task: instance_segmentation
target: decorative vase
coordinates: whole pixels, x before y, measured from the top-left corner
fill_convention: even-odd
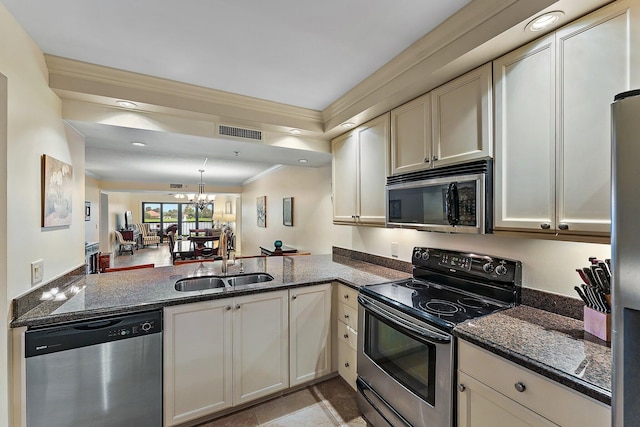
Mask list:
[[[283,245],[281,240],[276,240],[274,243],[274,245],[276,249],[280,249],[282,246]]]

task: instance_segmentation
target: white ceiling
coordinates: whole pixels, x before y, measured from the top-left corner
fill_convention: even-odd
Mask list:
[[[466,0],[333,0],[313,1],[287,0],[194,0],[180,1],[154,0],[48,0],[0,0],[45,53],[95,64],[320,111],[333,102],[470,1]],[[308,167],[330,163],[330,154],[172,134],[121,128],[77,121],[71,124],[86,137],[86,170],[102,180],[152,182],[197,182],[203,159],[209,158],[204,183],[237,185],[277,164],[297,164],[301,157],[309,159]],[[149,145],[143,148],[130,146],[132,141],[145,141]],[[228,155],[239,150],[239,157]]]

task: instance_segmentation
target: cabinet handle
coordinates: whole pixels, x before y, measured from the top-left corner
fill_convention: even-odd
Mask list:
[[[438,156],[433,155],[435,156],[433,156],[433,161],[437,161],[438,160]]]
[[[297,295],[293,294],[295,295],[292,295],[292,299],[294,300],[297,299]]]
[[[346,369],[347,368],[350,366],[348,362],[347,361],[344,365]]]
[[[466,390],[466,386],[463,384],[458,384],[457,388],[459,392],[464,392]]]
[[[346,334],[343,335],[345,339],[348,339],[348,334],[344,333]]]
[[[569,229],[569,225],[565,223],[559,223],[558,226],[559,229],[562,230],[567,230]]]
[[[235,308],[238,309],[242,308],[241,307],[241,305],[240,304],[236,304]]]
[[[541,229],[547,230],[551,228],[551,225],[548,223],[543,223],[540,225]]]
[[[349,295],[348,294],[344,294],[344,299],[349,299]]]
[[[430,161],[431,160],[427,157],[424,158],[424,163],[429,163]]]
[[[231,310],[231,306],[229,305],[227,305],[226,308],[227,312],[229,310]]]
[[[526,386],[522,382],[518,382],[514,384],[515,389],[519,392],[523,392],[526,390]]]
[[[345,319],[349,319],[349,315],[347,314],[345,314],[344,317]]]

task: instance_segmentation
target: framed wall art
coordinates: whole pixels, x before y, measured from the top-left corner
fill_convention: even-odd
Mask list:
[[[283,198],[283,225],[286,226],[293,226],[293,197],[289,197],[287,198]]]
[[[51,227],[69,226],[71,224],[72,214],[73,171],[72,166],[66,163],[47,155],[42,155],[42,227],[46,228]]]
[[[259,196],[256,201],[257,207],[257,226],[259,227],[266,228],[267,224],[267,211],[266,196]]]

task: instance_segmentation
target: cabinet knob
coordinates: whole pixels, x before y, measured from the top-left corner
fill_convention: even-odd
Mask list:
[[[464,392],[466,390],[466,386],[463,384],[458,384],[457,388],[459,392]]]
[[[344,294],[344,299],[349,299],[349,295],[348,294]]]
[[[434,160],[432,161],[437,161],[438,160],[438,156],[434,155],[432,159]]]
[[[526,386],[522,382],[518,382],[514,384],[515,389],[519,392],[523,392],[526,390]]]
[[[344,365],[346,369],[347,368],[350,366],[348,362],[347,361]]]
[[[231,310],[231,306],[229,305],[227,305],[226,308],[227,312],[229,310]]]
[[[543,223],[540,225],[541,229],[547,230],[551,228],[551,225],[548,223]]]
[[[241,305],[240,304],[236,304],[235,308],[238,309],[242,308],[241,307]]]
[[[297,299],[297,295],[293,294],[295,295],[292,295],[292,299],[294,300]]]
[[[427,157],[424,158],[424,163],[429,163],[430,161],[431,160]]]
[[[349,319],[349,315],[347,314],[345,314],[344,317],[345,319]]]
[[[348,339],[348,334],[345,333],[343,336],[345,339]]]
[[[569,225],[565,223],[559,223],[558,225],[558,229],[563,230],[567,230],[569,229]]]

